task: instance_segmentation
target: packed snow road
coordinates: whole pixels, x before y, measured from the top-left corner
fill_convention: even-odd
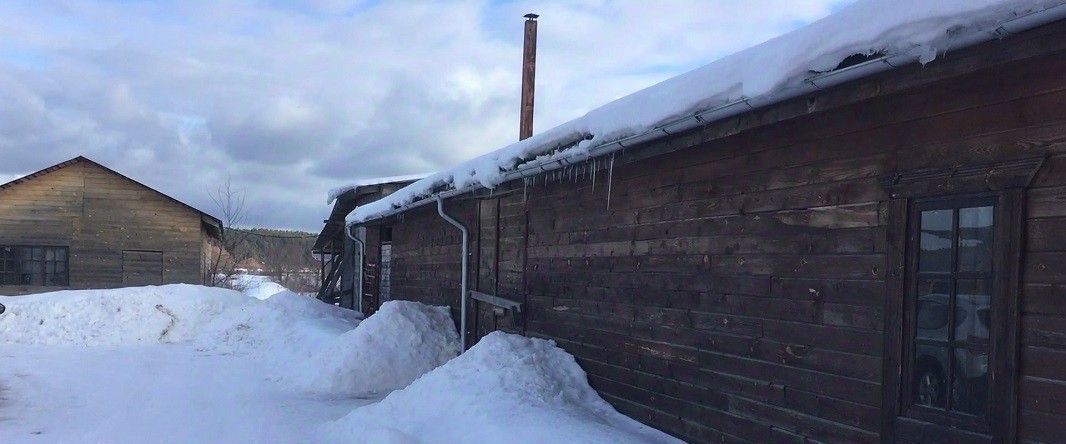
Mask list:
[[[8,308],[0,317],[0,443],[372,443],[395,444],[440,443],[664,443],[677,441],[618,413],[592,390],[574,358],[549,341],[499,333],[484,337],[471,349],[460,355],[459,338],[447,308],[402,301],[389,301],[375,314],[362,321],[357,314],[286,291],[269,296],[188,285],[63,292],[0,298]]]
[[[293,443],[314,441],[315,426],[341,417],[371,400],[294,392],[284,384],[264,376],[262,363],[247,355],[201,351],[192,346],[171,344],[90,348],[4,346],[0,352],[0,380],[6,387],[0,394],[0,443]]]

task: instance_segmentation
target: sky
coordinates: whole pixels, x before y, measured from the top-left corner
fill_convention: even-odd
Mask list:
[[[245,197],[244,225],[318,231],[330,208],[326,202],[327,190],[366,178],[433,172],[517,140],[523,14],[539,13],[534,133],[553,127],[610,101],[824,17],[849,0],[466,1],[305,0],[223,1],[96,1],[0,0],[0,181],[6,181],[82,154],[208,213],[220,213],[210,196],[225,183]]]

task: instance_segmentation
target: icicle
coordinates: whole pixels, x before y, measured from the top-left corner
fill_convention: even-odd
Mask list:
[[[615,155],[612,153],[609,163],[608,170],[607,198],[607,211],[610,207],[610,201],[613,179],[613,168]]]
[[[527,202],[528,192],[529,178],[523,178],[523,203]]]
[[[591,190],[594,196],[596,183],[597,167],[596,161],[594,158],[592,161],[591,188]]]

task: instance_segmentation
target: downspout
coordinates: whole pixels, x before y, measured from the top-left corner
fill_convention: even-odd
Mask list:
[[[443,203],[443,198],[438,195],[436,199],[438,214],[445,220],[460,230],[462,234],[461,257],[461,274],[460,323],[460,334],[462,350],[467,350],[467,341],[466,337],[467,319],[468,291],[467,285],[468,255],[468,231],[467,227],[457,220],[444,212]]]
[[[356,292],[356,302],[358,309],[357,311],[362,314],[363,312],[363,274],[365,255],[365,242],[359,239],[351,234],[351,227],[345,226],[344,230],[348,238],[357,244],[359,249],[359,259],[358,264],[357,279],[353,279]]]

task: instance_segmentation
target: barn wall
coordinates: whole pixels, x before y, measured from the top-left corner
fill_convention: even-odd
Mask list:
[[[159,283],[200,283],[204,233],[199,213],[177,204],[158,193],[88,162],[78,162],[0,191],[0,244],[69,246],[69,288],[106,288],[123,286],[123,250],[137,250],[127,255],[128,266],[137,266],[140,270],[126,270],[128,277],[149,267],[143,258],[131,260],[131,254],[147,257],[146,252],[161,251]],[[0,290],[4,295],[53,290],[57,287],[3,286]]]
[[[412,299],[435,305],[447,305],[452,307],[452,314],[457,323],[460,318],[459,308],[461,268],[460,252],[461,238],[460,231],[440,218],[433,206],[427,206],[411,212],[401,223],[391,224],[393,239],[392,243],[391,290],[392,299]],[[469,228],[471,240],[468,284],[473,285],[477,261],[476,200],[450,201],[446,206],[446,212]]]
[[[1022,442],[1066,442],[1066,271],[1066,97],[1066,26],[1056,25],[959,53],[928,66],[903,69],[815,97],[796,100],[617,156],[613,169],[600,160],[594,180],[590,169],[564,173],[552,183],[507,184],[495,200],[448,202],[479,234],[480,243],[472,247],[478,287],[527,302],[526,334],[550,338],[576,357],[596,390],[622,412],[691,442],[879,442],[882,422],[887,253],[888,195],[880,180],[891,173],[925,167],[945,167],[1043,154],[1050,156],[1027,194],[1027,239],[1023,269],[1019,434]],[[394,251],[402,252],[403,273],[393,274],[396,296],[455,307],[458,290],[458,233],[426,207],[394,220]],[[769,126],[761,123],[791,117]],[[480,311],[476,322],[488,322]]]

